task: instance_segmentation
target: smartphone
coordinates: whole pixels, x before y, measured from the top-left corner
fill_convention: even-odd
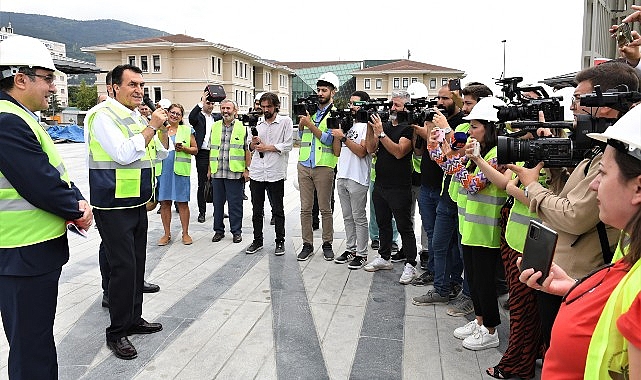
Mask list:
[[[176,142],[175,145],[176,148],[182,148],[182,145],[184,145],[180,142]]]
[[[480,155],[480,144],[477,140],[476,142],[475,140],[473,148],[473,153],[471,154],[475,157],[481,156]]]
[[[449,82],[448,86],[450,91],[454,91],[461,90],[460,79],[456,78],[457,79],[450,79]]]
[[[535,220],[530,220],[529,224],[522,257],[521,270],[532,268],[536,271],[541,271],[543,275],[537,282],[541,284],[548,276],[553,259],[558,237],[557,232],[545,226],[541,223]]]
[[[439,143],[444,141],[445,137],[445,130],[438,128],[436,130],[435,128],[436,137],[436,141],[439,142]]]
[[[617,42],[619,47],[622,47],[632,42],[633,40],[631,33],[631,29],[629,24],[627,23],[623,23],[619,25],[618,26],[616,33]]]

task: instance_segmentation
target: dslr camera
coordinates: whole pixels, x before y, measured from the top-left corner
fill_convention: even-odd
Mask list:
[[[341,110],[331,110],[327,118],[327,129],[342,129],[345,134],[352,128],[354,121],[350,109],[345,109]]]
[[[561,104],[562,97],[550,97],[542,86],[518,87],[518,84],[524,79],[521,77],[499,79],[495,84],[503,86],[501,90],[510,104],[502,107],[498,107],[498,116],[499,122],[503,122],[517,120],[524,120],[539,121],[539,111],[543,111],[546,121],[564,121],[564,108]],[[526,92],[537,92],[541,97],[537,99],[531,99],[522,95]]]
[[[307,97],[303,98],[298,98],[295,104],[293,104],[293,111],[296,116],[305,116],[308,112],[311,116],[319,110],[318,104],[318,94],[312,94]]]
[[[502,164],[523,161],[529,167],[535,166],[538,162],[543,161],[546,167],[574,167],[593,152],[595,148],[604,144],[587,137],[588,133],[602,133],[610,126],[615,123],[617,119],[596,118],[589,114],[581,114],[576,116],[576,126],[573,127],[571,122],[542,123],[540,122],[518,123],[522,131],[505,136],[498,136],[497,156],[498,163]],[[631,104],[641,100],[641,93],[634,91],[627,91],[627,87],[602,92],[600,88],[596,85],[594,93],[582,95],[580,101],[580,106],[599,107],[607,106],[625,113],[630,108]],[[536,138],[536,128],[565,128],[572,130],[567,138],[547,137]],[[531,132],[535,138],[528,140],[516,138],[527,133]]]
[[[361,123],[366,123],[370,121],[370,117],[374,114],[378,114],[382,122],[386,122],[389,121],[390,109],[392,103],[385,98],[378,98],[374,99],[367,101],[356,102],[354,105],[360,107],[355,116],[354,121]]]
[[[406,114],[408,124],[413,124],[423,126],[425,121],[432,122],[434,117],[437,113],[433,108],[438,105],[436,99],[429,100],[424,98],[420,98],[412,100],[412,101],[404,104],[407,111],[398,113],[398,118],[399,122],[404,122]],[[449,116],[447,111],[443,108],[438,107],[439,111],[446,117]]]
[[[256,127],[259,120],[259,117],[262,116],[262,112],[255,111],[251,111],[246,114],[239,115],[238,117],[242,122],[244,126],[255,127]]]

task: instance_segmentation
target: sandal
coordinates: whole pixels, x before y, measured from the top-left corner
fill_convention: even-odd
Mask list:
[[[509,379],[513,377],[511,374],[506,373],[502,371],[498,365],[491,368],[486,369],[486,373],[490,376],[497,379]],[[489,371],[492,370],[491,372]]]
[[[159,240],[157,244],[159,246],[166,246],[171,240],[171,235],[163,235]]]

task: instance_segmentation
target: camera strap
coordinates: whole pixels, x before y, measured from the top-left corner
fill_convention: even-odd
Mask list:
[[[328,105],[322,115],[320,119],[316,125],[318,126],[324,119],[327,115],[332,109],[334,107],[332,102],[332,104]]]
[[[603,259],[605,264],[610,263],[613,257],[613,253],[610,249],[607,233],[605,225],[602,221],[599,221],[596,226],[597,231],[602,251]],[[584,175],[587,176],[588,171],[592,164],[593,159],[603,151],[600,146],[596,146],[589,152],[589,156],[590,162],[584,167]]]

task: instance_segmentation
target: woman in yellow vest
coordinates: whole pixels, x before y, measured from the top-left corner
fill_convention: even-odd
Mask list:
[[[175,153],[171,151],[166,159],[156,164],[156,174],[158,178],[158,199],[161,204],[161,218],[165,234],[158,241],[159,246],[167,245],[171,240],[171,231],[170,226],[171,220],[172,200],[177,204],[182,230],[182,241],[186,246],[193,243],[188,231],[190,215],[188,204],[190,197],[190,177],[193,155],[197,154],[198,150],[195,139],[194,130],[191,126],[183,124],[184,107],[179,104],[172,104],[167,111],[169,120],[168,135],[174,141]]]
[[[452,178],[458,180],[466,194],[464,204],[459,203],[459,207],[464,207],[464,217],[458,222],[461,235],[465,276],[468,282],[476,318],[463,326],[454,330],[454,336],[462,341],[463,347],[472,350],[482,350],[499,346],[499,338],[496,328],[500,322],[495,283],[497,263],[500,259],[500,210],[507,198],[505,191],[493,184],[478,165],[483,161],[494,168],[498,169],[496,148],[498,129],[495,123],[498,119],[496,106],[505,105],[499,98],[489,97],[480,100],[465,119],[470,121],[469,140],[465,147],[466,156],[453,158],[450,167],[456,168]]]
[[[536,281],[542,277],[542,272],[526,268],[521,272],[520,280],[535,289],[564,297],[552,329],[550,348],[546,352],[541,379],[565,379],[574,378],[597,379],[641,379],[641,260],[641,139],[641,107],[635,107],[602,134],[588,134],[593,138],[607,143],[599,168],[599,173],[590,186],[598,195],[600,220],[609,225],[622,230],[614,262],[597,269],[582,279],[570,278],[562,268],[553,263],[549,276],[539,285]]]

